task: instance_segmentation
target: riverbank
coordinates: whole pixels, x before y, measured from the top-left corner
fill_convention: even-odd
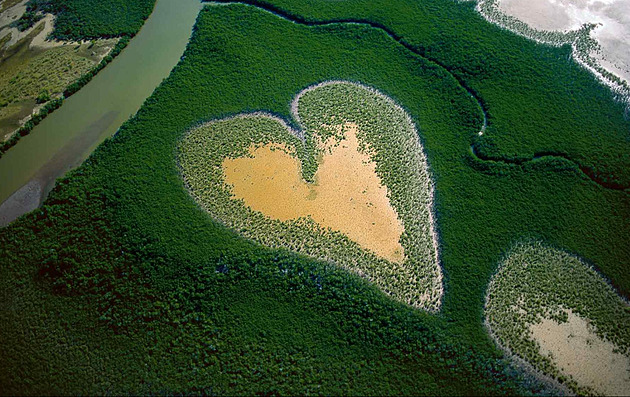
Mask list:
[[[26,10],[27,0],[4,7],[0,18],[0,86],[0,156],[16,144],[23,136],[28,135],[39,122],[62,105],[63,100],[77,91],[118,55],[127,44],[129,38],[107,38],[92,40],[70,41],[50,40],[54,30],[56,16],[49,13],[41,16],[41,20],[29,28],[22,31],[15,26],[15,22]]]
[[[64,100],[64,105],[35,126],[31,134],[21,138],[19,144],[7,151],[0,159],[0,203],[4,202],[35,178],[42,187],[40,195],[34,190],[28,190],[34,202],[41,203],[54,185],[56,179],[81,163],[99,143],[115,132],[123,122],[138,110],[143,102],[166,76],[179,60],[189,39],[196,16],[201,6],[197,0],[158,0],[153,13],[138,34],[129,43],[125,50],[78,92]],[[4,219],[1,224],[6,224],[18,216],[30,211],[30,206],[20,205],[21,211],[11,211],[11,216],[6,216],[7,207],[0,204],[0,218]]]

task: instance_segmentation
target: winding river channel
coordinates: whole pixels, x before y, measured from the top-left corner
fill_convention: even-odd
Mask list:
[[[117,58],[106,67],[90,82],[78,92],[64,101],[64,105],[41,122],[29,135],[22,138],[17,145],[6,152],[0,159],[0,226],[4,226],[21,215],[38,207],[55,184],[56,179],[81,164],[102,141],[114,134],[124,121],[137,112],[144,101],[170,72],[179,60],[190,37],[196,17],[202,6],[199,0],[157,0],[155,9],[141,30]]]

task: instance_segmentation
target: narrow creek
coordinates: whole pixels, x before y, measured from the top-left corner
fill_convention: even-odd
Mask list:
[[[29,135],[22,138],[16,146],[8,150],[0,159],[0,227],[6,225],[21,215],[38,207],[53,187],[57,178],[81,164],[102,141],[114,134],[124,121],[137,112],[144,101],[170,72],[179,60],[190,37],[196,17],[203,4],[198,0],[157,0],[155,8],[143,27],[119,56],[78,92],[65,101],[63,106],[43,120]]]

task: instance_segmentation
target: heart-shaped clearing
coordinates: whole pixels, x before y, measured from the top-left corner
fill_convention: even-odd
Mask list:
[[[376,174],[375,164],[365,151],[360,151],[356,123],[347,123],[339,128],[342,140],[331,138],[319,145],[322,153],[314,183],[308,183],[302,178],[300,163],[284,145],[269,144],[262,147],[250,146],[250,156],[224,160],[223,165],[227,183],[233,186],[234,197],[243,199],[247,206],[272,218],[283,221],[309,217],[322,227],[341,232],[361,246],[392,262],[404,261],[403,248],[399,241],[403,231],[402,225],[387,196],[387,191]]]
[[[413,306],[433,310],[439,309],[442,292],[442,278],[438,260],[432,213],[433,190],[426,160],[413,123],[404,110],[388,97],[370,88],[349,82],[328,82],[309,87],[298,94],[292,104],[292,114],[302,129],[294,130],[279,118],[261,113],[248,114],[209,122],[190,131],[181,142],[178,160],[185,183],[194,199],[216,219],[245,236],[271,247],[284,247],[321,259],[330,260],[369,279],[390,295]]]

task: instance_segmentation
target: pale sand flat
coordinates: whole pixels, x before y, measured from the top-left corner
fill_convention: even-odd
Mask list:
[[[499,0],[498,5],[499,10],[508,15],[515,17],[535,29],[549,31],[559,31],[578,30],[583,24],[592,23],[599,24],[590,35],[597,40],[601,47],[601,53],[594,52],[590,54],[602,67],[626,81],[630,81],[630,1],[626,0]]]
[[[589,325],[588,321],[568,310],[568,322],[560,324],[550,319],[544,319],[539,323],[530,325],[533,339],[538,342],[541,348],[540,352],[546,356],[551,355],[552,360],[563,374],[571,376],[579,385],[588,387],[604,395],[630,395],[630,358],[620,353],[615,352],[615,345],[599,337]]]
[[[6,226],[21,215],[29,212],[35,209],[39,206],[42,194],[42,184],[37,180],[32,180],[22,187],[6,199],[0,206],[0,227]]]

